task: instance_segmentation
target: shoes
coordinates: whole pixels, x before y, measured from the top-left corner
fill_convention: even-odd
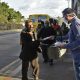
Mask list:
[[[44,60],[43,63],[48,63],[48,60]]]
[[[34,77],[34,80],[39,80],[39,78],[38,77]]]
[[[39,80],[38,75],[37,77],[33,71],[33,74],[34,80]]]
[[[52,66],[53,66],[53,62],[49,62],[49,65]]]
[[[53,62],[52,58],[49,62],[49,65],[52,66],[53,66]]]
[[[28,80],[28,78],[22,78],[22,80]]]

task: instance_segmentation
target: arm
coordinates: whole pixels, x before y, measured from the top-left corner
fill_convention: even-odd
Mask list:
[[[72,50],[74,50],[80,47],[80,38],[77,39],[77,40],[71,43],[69,43],[65,45],[64,44],[64,48],[68,48]]]
[[[72,36],[76,38],[71,42],[63,47],[68,48],[70,49],[73,50],[80,48],[80,34],[79,33],[80,31],[77,30],[80,30],[76,28],[79,27],[80,27],[80,26],[76,25],[72,28],[72,32],[74,32],[69,36]]]
[[[69,31],[68,34],[64,36],[57,36],[56,39],[57,41],[61,41],[68,40],[69,36]]]

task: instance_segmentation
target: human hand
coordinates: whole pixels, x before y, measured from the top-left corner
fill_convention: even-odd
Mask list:
[[[67,43],[61,42],[57,42],[53,45],[57,46],[55,47],[64,48],[64,45]]]
[[[31,35],[33,35],[33,32],[27,32]]]
[[[62,44],[56,47],[63,48],[64,48],[64,44]]]
[[[50,40],[54,40],[55,37],[54,36],[50,36],[49,39]]]

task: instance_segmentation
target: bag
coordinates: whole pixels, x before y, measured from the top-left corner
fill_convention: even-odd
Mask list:
[[[60,55],[59,49],[56,47],[50,46],[48,49],[48,53],[49,59],[58,59],[59,57],[59,53]]]

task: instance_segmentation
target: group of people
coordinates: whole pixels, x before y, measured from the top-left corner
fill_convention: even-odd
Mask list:
[[[72,56],[73,56],[75,71],[76,76],[76,80],[80,80],[80,21],[76,16],[74,10],[70,8],[65,8],[67,9],[64,9],[62,13],[63,13],[63,16],[65,20],[63,21],[68,21],[66,22],[70,23],[70,29],[71,30],[67,31],[67,35],[64,30],[64,32],[62,32],[62,27],[60,27],[57,21],[58,20],[53,20],[51,17],[48,22],[47,20],[45,23],[42,21],[41,20],[38,26],[39,29],[37,29],[37,36],[36,33],[34,31],[34,27],[31,20],[26,20],[25,23],[25,28],[21,31],[20,38],[20,44],[22,45],[21,52],[20,56],[19,56],[22,61],[22,80],[28,80],[28,70],[29,64],[30,62],[33,69],[32,75],[34,76],[34,80],[39,80],[39,67],[38,56],[38,52],[40,52],[40,48],[39,47],[41,46],[43,58],[44,59],[44,63],[50,62],[48,63],[51,65],[53,65],[54,60],[50,58],[49,57],[47,53],[49,47],[57,41],[55,40],[62,41],[65,39],[69,41],[67,44],[62,44],[57,47],[62,48],[70,49],[71,51]],[[43,39],[50,36],[53,36],[48,39],[46,40]],[[65,33],[65,35],[62,34]]]
[[[48,63],[48,61],[50,65],[53,65],[53,59],[50,58],[48,54],[48,48],[53,44],[56,42],[56,36],[62,35],[61,34],[61,32],[60,27],[57,20],[56,20],[52,18],[50,18],[49,21],[44,21],[46,22],[41,21],[41,29],[40,27],[37,33],[37,37],[40,41],[40,39],[44,41],[41,42],[42,55],[44,60],[43,62],[45,63]],[[52,39],[48,39],[44,40],[43,39],[50,36],[54,36],[54,39],[50,40]],[[40,24],[39,23],[39,25],[40,25]]]

